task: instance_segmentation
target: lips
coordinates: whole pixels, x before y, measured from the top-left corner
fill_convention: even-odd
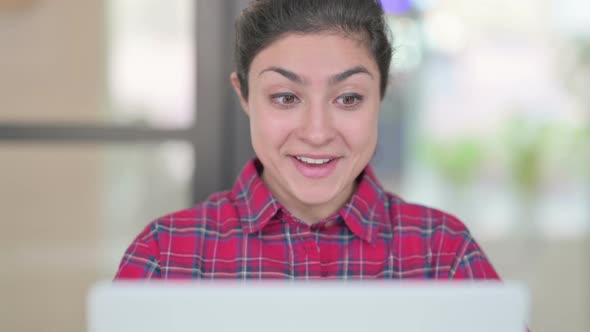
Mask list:
[[[314,179],[319,179],[327,177],[331,175],[335,170],[337,165],[340,161],[339,157],[328,155],[297,155],[290,158],[293,162],[296,168],[300,174],[307,178]]]
[[[326,157],[328,158],[314,158],[302,156],[295,156],[295,158],[301,162],[311,165],[322,165],[327,163],[333,160],[335,158]]]

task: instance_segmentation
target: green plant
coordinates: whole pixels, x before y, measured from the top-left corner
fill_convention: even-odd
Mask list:
[[[458,189],[462,189],[469,185],[477,175],[484,157],[482,145],[477,138],[466,137],[456,139],[447,141],[439,141],[432,138],[423,140],[418,149],[418,154],[422,160],[429,164],[454,186]]]
[[[543,161],[546,151],[547,146],[551,138],[551,132],[550,127],[546,124],[541,123],[520,113],[515,113],[515,116],[508,122],[504,131],[504,145],[508,154],[508,165],[514,182],[519,192],[527,196],[534,195],[537,191],[542,180],[543,174]]]

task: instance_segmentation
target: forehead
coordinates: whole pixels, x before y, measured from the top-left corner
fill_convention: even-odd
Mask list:
[[[250,77],[255,77],[262,71],[269,67],[277,67],[286,68],[312,80],[326,78],[353,67],[362,66],[366,68],[376,76],[378,72],[378,67],[367,46],[358,36],[345,36],[341,33],[316,33],[312,34],[287,34],[276,40],[257,54],[254,58],[250,67]]]

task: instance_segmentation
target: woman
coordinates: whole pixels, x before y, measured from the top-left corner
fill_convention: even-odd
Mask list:
[[[381,187],[369,164],[377,143],[378,114],[387,83],[392,50],[380,2],[372,0],[261,0],[252,3],[236,21],[236,71],[231,76],[231,82],[250,121],[252,143],[257,157],[246,165],[231,191],[216,193],[194,208],[176,212],[152,222],[134,241],[124,255],[116,278],[230,278],[339,279],[343,278],[498,279],[497,274],[480,248],[460,221],[444,212],[408,203]]]

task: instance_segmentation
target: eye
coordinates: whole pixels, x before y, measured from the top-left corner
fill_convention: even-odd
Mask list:
[[[281,93],[279,94],[275,94],[271,95],[271,99],[273,103],[277,104],[282,107],[289,107],[294,105],[300,102],[299,98],[293,94],[289,93]]]
[[[354,108],[358,106],[362,101],[364,97],[360,95],[355,93],[349,93],[351,94],[346,94],[339,96],[336,100],[336,102],[346,108]]]

